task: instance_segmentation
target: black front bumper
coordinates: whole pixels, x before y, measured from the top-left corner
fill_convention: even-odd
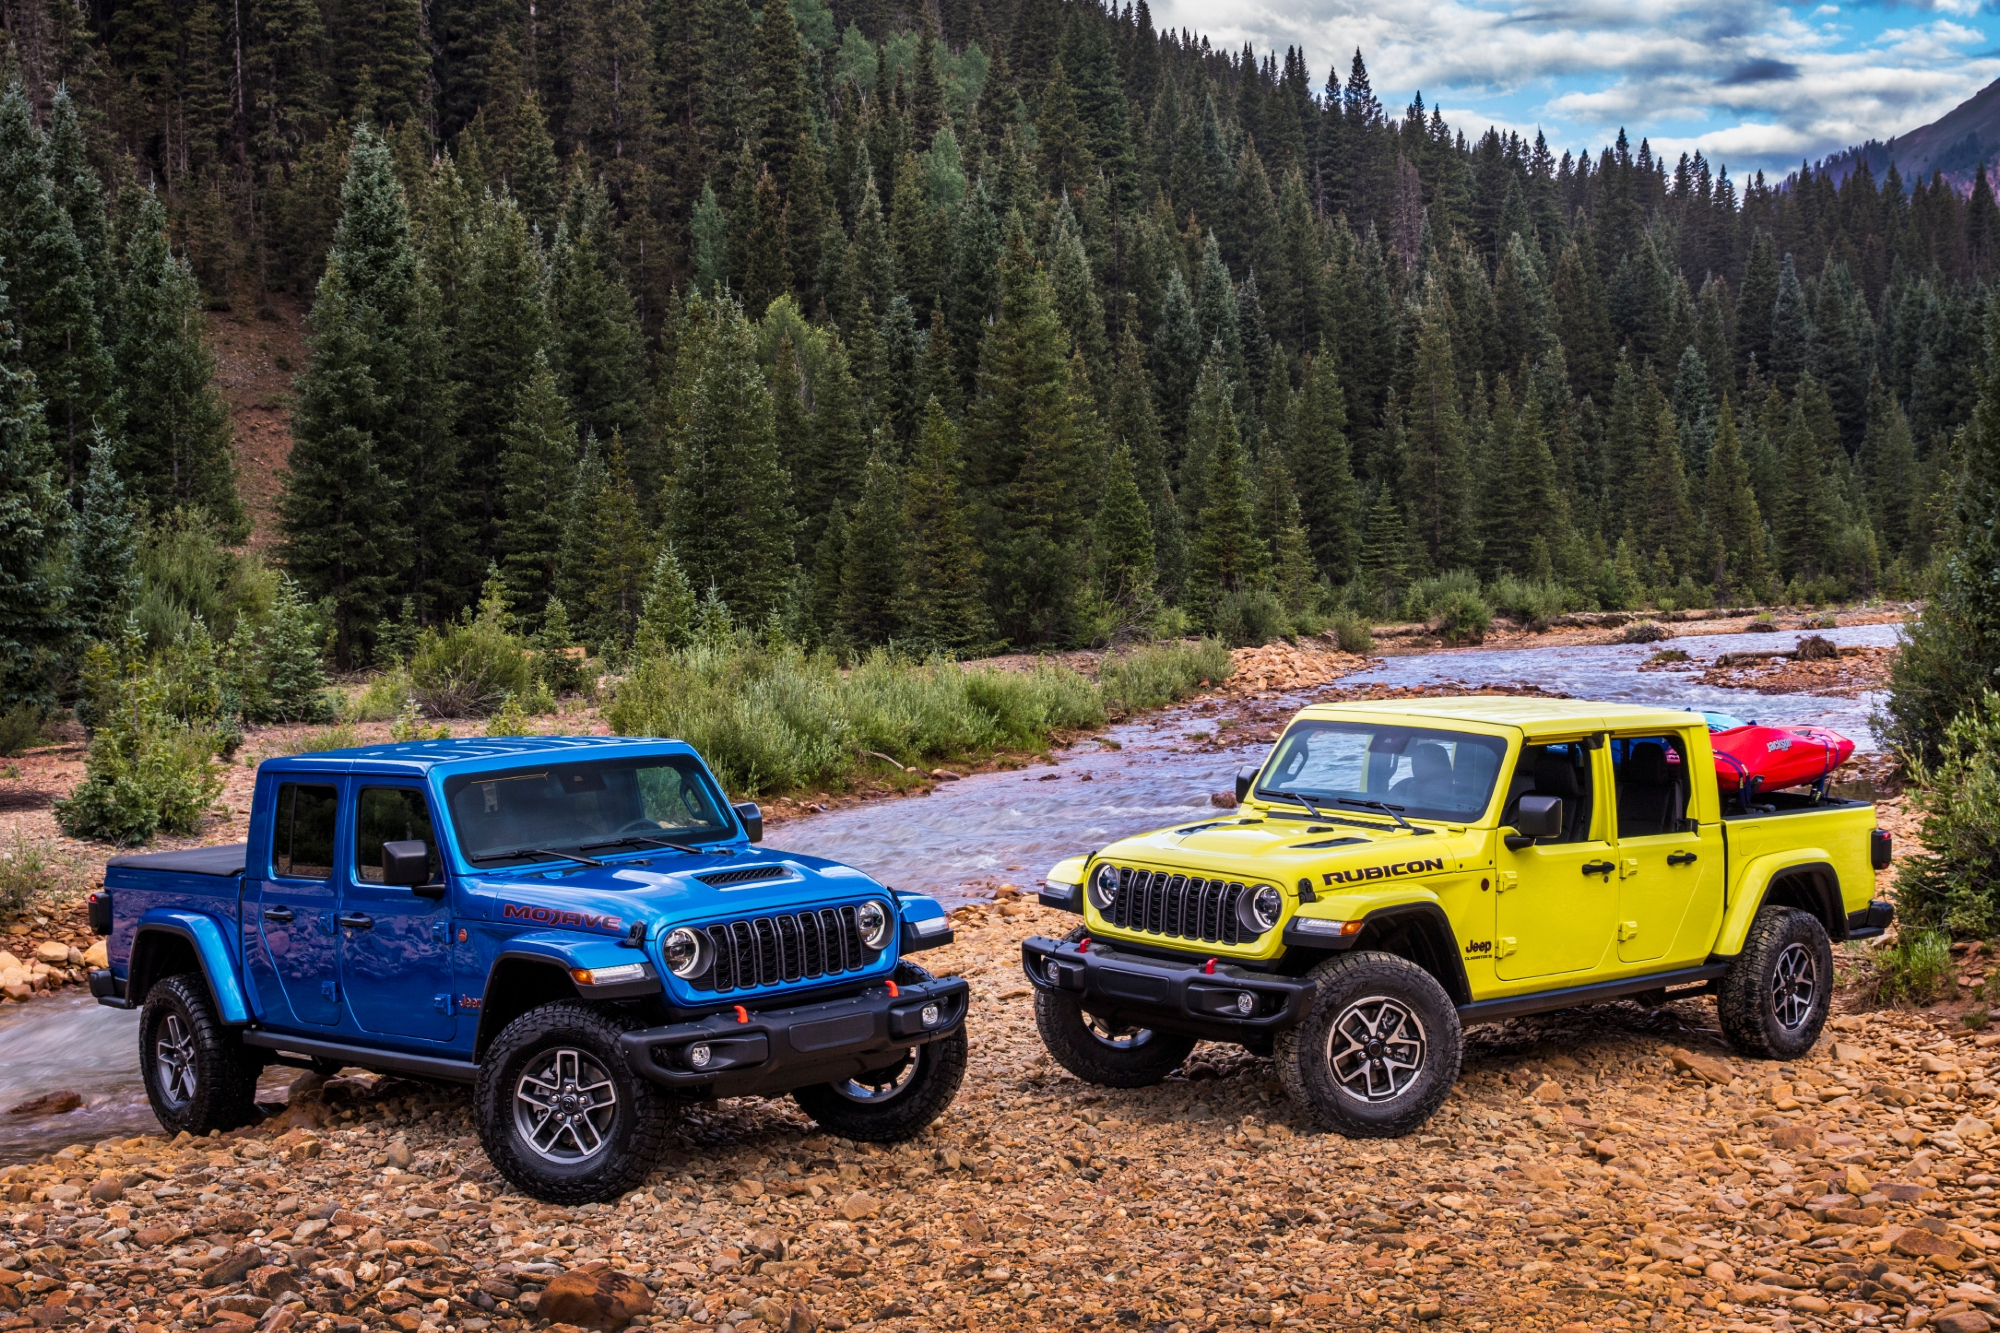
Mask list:
[[[1087,1011],[1103,1019],[1222,1041],[1237,1042],[1297,1025],[1309,1009],[1317,983],[1213,962],[1173,962],[1122,951],[1094,940],[1081,944],[1032,936],[1022,943],[1023,971],[1038,990],[1075,996]],[[1241,1008],[1248,994],[1248,1013]]]
[[[739,1007],[690,1022],[629,1032],[619,1039],[633,1073],[671,1089],[723,1097],[782,1094],[796,1088],[848,1078],[893,1064],[905,1051],[960,1030],[968,1009],[969,985],[956,977],[895,987],[880,983],[852,997],[789,1009],[757,1011]],[[692,1055],[695,1047],[707,1047],[708,1062],[697,1066]],[[936,1021],[926,1025],[922,1014],[935,1005]]]

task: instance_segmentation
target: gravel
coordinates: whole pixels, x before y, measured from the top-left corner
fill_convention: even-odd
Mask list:
[[[1403,1141],[1352,1141],[1313,1132],[1281,1094],[1268,1061],[1222,1046],[1200,1046],[1182,1074],[1152,1090],[1091,1089],[1051,1064],[1036,1037],[1016,942],[1028,932],[1058,933],[1073,920],[1013,897],[959,911],[959,942],[923,961],[973,980],[972,1069],[955,1108],[919,1141],[882,1150],[821,1135],[788,1101],[736,1100],[687,1110],[668,1158],[643,1189],[612,1205],[553,1208],[518,1195],[495,1176],[475,1143],[463,1091],[371,1076],[302,1077],[288,1106],[255,1129],[200,1140],[151,1136],[80,1145],[0,1177],[0,1333],[73,1324],[82,1332],[508,1333],[538,1327],[539,1294],[562,1273],[637,1278],[652,1298],[634,1327],[810,1330],[1404,1328],[1503,1330],[1922,1327],[1984,1333],[2000,1310],[1987,1253],[2000,1252],[1988,1037],[1950,1033],[1922,1014],[1842,1015],[1810,1058],[1784,1066],[1737,1060],[1718,1044],[1708,1000],[1649,1010],[1625,1003],[1474,1030],[1460,1086],[1426,1131]]]

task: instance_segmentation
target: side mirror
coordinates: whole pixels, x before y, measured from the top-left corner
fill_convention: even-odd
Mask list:
[[[732,809],[744,827],[748,840],[753,843],[761,843],[763,839],[763,823],[760,806],[753,802],[745,802],[734,805]]]
[[[1240,804],[1250,795],[1261,766],[1253,764],[1240,767],[1235,774],[1234,785],[1236,800]]]
[[[1563,824],[1563,803],[1560,797],[1530,794],[1520,797],[1513,833],[1506,837],[1507,846],[1516,850],[1532,844],[1535,839],[1560,836]]]
[[[385,885],[417,888],[429,880],[430,855],[428,846],[423,840],[414,839],[385,842],[382,846],[381,863],[382,881]]]

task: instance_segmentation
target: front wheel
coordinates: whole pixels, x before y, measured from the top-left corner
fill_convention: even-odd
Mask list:
[[[1279,1077],[1289,1094],[1323,1127],[1350,1137],[1401,1137],[1426,1123],[1446,1099],[1458,1076],[1462,1057],[1461,1031],[1456,1008],[1438,981],[1411,961],[1388,953],[1366,951],[1335,956],[1318,964],[1309,975],[1318,983],[1311,1009],[1301,1023],[1278,1034],[1274,1057]]]
[[[1739,1051],[1750,1057],[1787,1060],[1805,1055],[1819,1038],[1829,1012],[1833,979],[1832,947],[1823,925],[1811,914],[1794,908],[1772,905],[1760,908],[1746,936],[1742,950],[1720,982],[1717,997],[1718,1018],[1725,1038]]]
[[[866,1142],[898,1142],[915,1136],[939,1117],[950,1106],[963,1081],[968,1061],[968,1043],[963,1023],[956,1032],[903,1052],[880,1068],[834,1082],[797,1088],[791,1094],[796,1104],[825,1129],[841,1137]],[[927,970],[907,961],[899,963],[895,975],[899,985],[920,985],[934,979]]]
[[[495,1040],[477,1074],[474,1113],[484,1149],[499,1173],[525,1192],[548,1203],[575,1204],[612,1199],[643,1181],[665,1146],[668,1100],[657,1088],[629,1071],[618,1038],[638,1020],[624,1021],[574,1000],[541,1005],[509,1023]]]
[[[1035,993],[1036,1024],[1047,1051],[1060,1065],[1084,1081],[1104,1087],[1131,1088],[1157,1085],[1182,1065],[1196,1044],[1196,1038],[1133,1025],[1113,1023],[1084,1012],[1077,998],[1039,989]]]
[[[148,992],[140,1020],[141,1070],[149,1101],[161,1125],[171,1134],[185,1131],[196,1136],[236,1128],[256,1121],[255,1091],[263,1060],[241,1043],[238,1034],[223,1025],[200,973],[187,973],[160,980]]]

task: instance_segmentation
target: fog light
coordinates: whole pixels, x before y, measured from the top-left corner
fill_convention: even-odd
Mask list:
[[[935,1004],[926,1004],[920,1012],[920,1018],[923,1025],[927,1028],[937,1026],[941,1016],[939,1006]]]
[[[1253,1013],[1255,1008],[1255,996],[1249,992],[1239,992],[1235,997],[1234,1003],[1237,1014],[1247,1016]]]
[[[1059,965],[1051,959],[1046,966],[1046,975],[1052,983],[1061,984],[1061,974]]]
[[[705,1043],[698,1043],[689,1048],[687,1054],[690,1065],[694,1068],[699,1069],[705,1068],[711,1063],[712,1053],[710,1046]]]

